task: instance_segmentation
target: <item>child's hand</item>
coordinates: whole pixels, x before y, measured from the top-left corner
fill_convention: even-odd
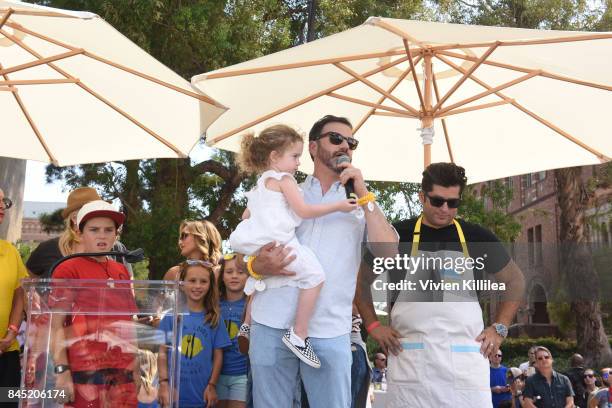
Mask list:
[[[206,406],[209,407],[213,407],[217,404],[218,400],[216,389],[216,385],[208,384],[204,392],[204,399],[206,402]]]
[[[356,210],[358,207],[357,203],[355,199],[347,199],[339,202],[338,203],[338,211],[345,212],[350,212]]]
[[[159,384],[158,398],[160,406],[163,407],[168,407],[169,405],[169,387],[167,381],[164,381]]]

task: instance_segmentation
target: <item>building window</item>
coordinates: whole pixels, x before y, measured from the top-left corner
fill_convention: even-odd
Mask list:
[[[535,235],[534,239],[535,239],[534,245],[535,259],[536,265],[542,265],[543,261],[543,255],[542,232],[542,226],[538,224],[535,228]]]
[[[533,228],[529,228],[527,232],[528,244],[528,256],[529,266],[533,266],[535,262],[534,245],[534,230]]]

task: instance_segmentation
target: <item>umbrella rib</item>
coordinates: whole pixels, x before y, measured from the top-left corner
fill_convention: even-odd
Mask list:
[[[581,85],[605,90],[612,91],[612,86],[605,85],[577,79],[547,72],[548,71],[541,70],[539,75],[548,78]],[[532,70],[527,68],[517,66],[503,63],[491,60],[487,60],[483,64],[515,71],[527,73],[532,72]],[[442,51],[437,53],[451,57],[462,59],[468,61],[475,61],[477,58],[446,51]]]
[[[488,48],[488,49],[467,71],[463,73],[463,75],[443,97],[436,104],[432,109],[432,113],[438,111],[442,105],[470,76],[493,52],[499,45],[499,42],[496,42]]]
[[[449,135],[447,127],[446,121],[443,117],[441,120],[446,143],[451,163],[455,163]],[[440,96],[435,75],[432,68],[432,81],[434,92],[436,98],[436,102],[440,100]]]
[[[309,96],[263,116],[237,128],[231,130],[216,137],[211,140],[211,145],[219,142],[235,134],[258,124],[262,122],[285,112],[289,110],[335,91],[339,89],[352,84],[358,81],[357,79],[350,79],[318,92]],[[407,60],[406,55],[396,60],[372,70],[364,74],[364,78],[370,76],[399,64]]]
[[[58,162],[52,153],[38,129],[25,106],[21,98],[16,91],[12,92],[12,93],[17,103],[29,124],[32,130],[38,139],[48,157],[49,157],[51,163],[57,166]],[[1,74],[5,81],[10,81],[10,80],[7,74]],[[3,68],[0,62],[0,70]]]
[[[155,133],[155,132],[148,128],[131,116],[91,89],[80,80],[75,83],[87,92],[136,125],[175,152],[180,157],[188,157],[171,143]],[[29,47],[20,40],[13,36],[7,33],[7,38],[9,38],[16,44],[37,58],[41,58],[41,55]],[[48,63],[48,66],[68,79],[77,79],[52,63]]]
[[[529,116],[567,139],[581,147],[597,157],[603,162],[611,160],[610,158],[593,148],[587,145],[578,139],[524,107],[513,99],[500,92],[495,92],[495,95],[506,101]],[[436,55],[436,57],[460,72],[466,72],[465,70],[446,58],[440,55]],[[471,74],[469,79],[471,79],[486,89],[492,89],[492,87]]]
[[[113,62],[105,59],[90,52],[83,49],[83,55],[103,63],[150,81],[197,99],[221,108],[227,109],[226,107],[206,96],[181,88],[169,83],[160,80],[151,76]],[[43,40],[67,49],[74,50],[78,50],[75,47],[48,37],[28,29],[18,24],[10,22],[6,25],[10,27],[31,35]]]
[[[469,103],[485,97],[491,94],[521,83],[536,76],[540,74],[540,70],[535,70],[531,72],[531,73],[507,82],[498,86],[458,102],[443,109],[439,110],[436,114],[436,116],[444,116],[444,114],[452,110]]]
[[[81,54],[85,51],[81,49],[77,49],[72,51],[44,58],[42,56],[38,57],[37,56],[38,60],[0,70],[0,75],[8,74],[38,66],[48,64],[48,63],[68,58],[77,55]],[[7,33],[0,29],[0,33],[7,35]]]
[[[455,109],[444,113],[437,117],[443,118],[450,116],[458,114],[465,113],[477,110],[480,110],[488,108],[495,107],[503,105],[509,104],[515,99],[507,99],[509,100],[504,100],[488,103],[477,105],[471,107],[460,109]]]
[[[358,104],[374,108],[375,109],[383,109],[387,111],[393,112],[407,116],[414,117],[410,112],[395,108],[379,104],[374,103],[360,99],[331,92],[328,96]]]
[[[425,112],[425,105],[423,95],[418,81],[414,63],[412,59],[412,54],[408,42],[404,37],[403,42],[406,53],[409,58],[410,70],[412,73],[413,79],[420,102],[421,107],[421,111]]]
[[[80,17],[53,12],[34,11],[22,10],[13,10],[15,15],[27,15],[47,17],[53,17],[74,18],[80,18]],[[8,10],[12,10],[12,8],[7,8],[9,9],[0,9],[0,12]]]
[[[562,43],[594,40],[607,39],[612,39],[612,33],[605,33],[601,34],[591,34],[578,36],[560,37],[545,39],[524,40],[504,41],[491,41],[479,43],[453,44],[448,44],[430,47],[434,52],[451,49],[476,48],[488,47],[497,43],[501,46],[513,46],[536,45],[541,45],[557,43]]]
[[[0,85],[35,85],[56,84],[77,83],[79,80],[76,78],[70,79],[47,79],[25,80],[16,80],[0,81]]]
[[[5,13],[0,20],[0,28],[7,22],[10,17],[15,11],[14,9],[10,8],[9,8],[5,11],[6,10],[1,10],[6,12]]]
[[[408,114],[403,114],[390,112],[386,112],[374,111],[372,114],[372,115],[377,116],[382,116],[397,117],[404,118],[413,119],[416,118],[412,115]]]
[[[418,44],[421,48],[425,48],[426,44],[418,40],[399,28],[382,20],[381,18],[376,18],[371,21],[371,24],[375,25],[392,33],[400,37],[413,43]]]
[[[419,115],[418,111],[406,103],[386,91],[363,76],[347,67],[341,63],[334,63],[335,66],[346,73],[352,76],[359,81],[367,86],[371,88],[395,102],[406,109],[415,116]],[[406,58],[409,59],[409,57]]]
[[[378,58],[395,56],[404,54],[404,52],[399,50],[390,50],[390,51],[374,53],[353,55],[309,61],[305,61],[280,65],[234,70],[208,74],[204,74],[194,77],[196,81],[202,79],[215,79],[254,74],[261,73],[300,68],[329,64],[336,62],[344,62]]]
[[[354,135],[358,131],[371,116],[375,113],[376,109],[373,108],[363,117],[353,130]],[[386,91],[391,94],[395,89],[401,82],[410,72],[412,68],[409,68],[402,73],[398,78],[394,84]],[[379,98],[376,104],[381,104],[388,98],[384,95]],[[416,59],[415,64],[418,64],[422,57],[420,54]]]

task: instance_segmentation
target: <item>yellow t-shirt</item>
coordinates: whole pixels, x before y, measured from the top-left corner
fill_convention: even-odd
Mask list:
[[[11,244],[4,240],[0,240],[0,338],[4,338],[7,332],[15,288],[16,289],[21,286],[20,280],[24,278],[28,277],[27,271],[16,248]],[[14,351],[19,350],[18,342],[15,340],[6,351]]]

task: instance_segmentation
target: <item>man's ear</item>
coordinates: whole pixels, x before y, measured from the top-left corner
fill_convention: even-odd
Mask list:
[[[318,145],[316,141],[310,141],[308,146],[311,159],[314,161],[314,156],[315,158],[318,146]]]
[[[420,191],[418,195],[420,203],[422,204],[420,205],[424,205],[425,204],[425,200],[424,193],[423,191]]]

